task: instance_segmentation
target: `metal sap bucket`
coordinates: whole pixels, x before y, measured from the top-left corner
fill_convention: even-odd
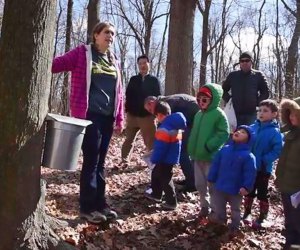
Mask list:
[[[45,167],[53,168],[68,171],[75,171],[76,169],[79,156],[85,132],[85,128],[92,123],[91,121],[80,119],[49,113],[46,118],[47,121],[47,125],[45,141],[42,164]]]

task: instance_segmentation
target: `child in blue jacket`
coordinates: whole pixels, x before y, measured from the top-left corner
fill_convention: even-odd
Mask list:
[[[242,201],[242,197],[248,194],[252,189],[255,181],[256,173],[255,157],[251,152],[251,146],[254,141],[254,134],[252,130],[249,126],[243,125],[237,128],[228,144],[224,145],[220,151],[215,156],[208,174],[208,181],[212,188],[211,199],[215,206],[215,210],[212,216],[213,219],[222,224],[227,222],[226,207],[227,202],[229,202],[231,209],[231,220],[232,222],[229,226],[230,232],[233,234],[239,230],[240,220],[241,220],[240,209]]]
[[[257,114],[257,120],[251,127],[256,135],[256,139],[251,152],[255,155],[256,159],[257,175],[254,187],[251,193],[244,198],[244,207],[245,211],[243,216],[244,222],[248,224],[252,222],[251,211],[253,201],[256,196],[259,201],[260,213],[258,218],[254,222],[253,226],[260,226],[263,221],[267,218],[269,208],[268,195],[268,184],[273,168],[275,160],[279,158],[283,145],[283,140],[280,131],[279,125],[276,119],[278,116],[278,106],[275,100],[267,99],[260,102]]]
[[[165,195],[165,202],[161,204],[164,209],[174,210],[177,206],[177,202],[175,190],[172,178],[172,172],[173,166],[179,163],[182,139],[182,132],[186,127],[186,119],[181,112],[173,113],[171,115],[171,109],[168,103],[161,101],[156,104],[154,113],[157,119],[160,124],[155,134],[155,138],[152,155],[151,156],[151,162],[155,164],[155,166],[152,172],[151,180],[152,194],[145,193],[146,197],[155,201],[161,201],[163,191]]]

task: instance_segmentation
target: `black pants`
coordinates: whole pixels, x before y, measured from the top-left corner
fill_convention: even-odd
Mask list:
[[[237,126],[244,125],[251,125],[255,120],[257,116],[256,112],[252,113],[251,115],[251,113],[246,115],[236,114],[237,122]]]
[[[156,164],[152,172],[151,181],[151,186],[153,191],[152,195],[156,198],[160,199],[162,196],[162,192],[166,193],[165,194],[165,200],[167,204],[173,205],[177,204],[177,202],[174,184],[172,180],[172,169],[174,165],[166,164]]]
[[[255,183],[252,192],[248,194],[248,197],[255,198],[256,196],[258,200],[268,202],[268,187],[270,175],[270,173],[260,172],[260,170],[257,174]]]
[[[189,188],[194,189],[195,187],[195,181],[194,168],[192,162],[188,153],[187,150],[188,139],[190,134],[191,128],[187,128],[184,132],[183,134],[181,150],[180,157],[180,165],[185,178],[185,184],[186,188]]]
[[[290,196],[293,194],[289,193],[281,193],[283,207],[284,211],[285,219],[285,230],[283,233],[286,238],[286,244],[284,249],[289,249],[290,245],[294,244],[299,245],[300,243],[300,206],[299,204],[297,208],[292,207]]]

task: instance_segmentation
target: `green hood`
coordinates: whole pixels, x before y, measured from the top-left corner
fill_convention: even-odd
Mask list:
[[[223,90],[221,85],[212,83],[208,83],[210,84],[206,84],[202,87],[205,87],[209,88],[212,94],[212,101],[209,106],[207,110],[207,111],[218,108],[216,107],[219,107],[222,97],[223,93]]]

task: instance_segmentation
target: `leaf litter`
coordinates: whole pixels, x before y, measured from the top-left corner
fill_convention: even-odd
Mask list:
[[[271,177],[270,186],[270,211],[266,228],[256,230],[248,226],[243,226],[239,235],[232,239],[228,236],[228,229],[209,223],[209,220],[198,219],[199,207],[199,197],[197,193],[178,194],[179,205],[176,211],[163,211],[158,204],[153,203],[144,197],[144,192],[150,181],[150,173],[141,158],[145,150],[141,136],[137,139],[130,164],[121,164],[121,146],[125,136],[112,137],[112,139],[106,161],[106,175],[107,189],[106,194],[109,204],[117,211],[119,218],[114,222],[95,225],[90,224],[79,218],[79,184],[82,155],[79,160],[76,172],[66,172],[42,167],[42,178],[47,181],[46,209],[47,213],[57,218],[67,221],[69,226],[56,232],[61,238],[78,249],[94,250],[99,249],[120,249],[124,250],[147,249],[224,249],[280,249],[285,241],[281,233],[284,223],[283,212],[279,194]],[[173,172],[174,179],[183,179],[181,168],[175,168]],[[258,215],[258,205],[256,202],[254,210],[254,217]]]

